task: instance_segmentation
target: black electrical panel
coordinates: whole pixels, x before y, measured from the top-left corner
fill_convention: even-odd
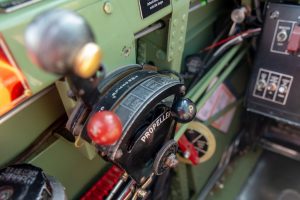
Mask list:
[[[247,110],[258,113],[291,124],[300,126],[300,5],[293,5],[273,3],[269,3],[267,7],[266,15],[259,46],[256,56],[247,99]]]

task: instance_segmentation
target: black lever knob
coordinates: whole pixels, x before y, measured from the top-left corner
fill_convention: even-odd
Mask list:
[[[29,56],[33,62],[45,70],[54,73],[64,75],[72,71],[82,78],[87,78],[95,74],[100,66],[100,62],[102,55],[100,48],[94,43],[94,36],[87,22],[80,16],[74,12],[63,10],[52,10],[42,14],[35,18],[27,28],[25,34],[25,41]]]
[[[179,98],[173,103],[172,108],[172,114],[175,119],[179,122],[181,123],[185,123],[189,122],[193,120],[196,114],[196,108],[195,104],[189,99],[187,98]]]

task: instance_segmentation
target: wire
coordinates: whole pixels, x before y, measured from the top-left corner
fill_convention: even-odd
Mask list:
[[[250,29],[246,31],[236,35],[227,40],[228,39],[223,39],[227,41],[221,43],[224,44],[215,52],[205,65],[205,67],[203,68],[207,69],[212,65],[213,65],[218,58],[227,50],[234,45],[238,44],[244,41],[244,39],[254,37],[260,34],[261,30],[261,28],[258,28],[254,29]],[[187,88],[189,89],[195,85],[201,77],[199,74],[195,74]]]
[[[244,39],[255,36],[259,35],[261,31],[261,28],[257,28],[255,29],[251,29],[245,32],[241,33],[237,35],[232,39],[228,41],[219,48],[213,55],[213,57],[215,57],[221,54],[231,46],[237,44],[238,44],[245,40]]]
[[[229,29],[230,28],[230,24],[229,21],[225,21],[224,23],[226,23],[226,24],[223,30],[221,31],[220,32],[217,36],[215,40],[214,40],[212,44],[214,45],[216,43],[222,38],[223,38],[223,37]],[[211,55],[213,51],[213,49],[210,49],[206,54],[206,55],[203,60],[203,61],[205,64]],[[201,50],[200,53],[203,53]]]
[[[260,0],[254,0],[254,2],[255,10],[257,19],[261,24],[263,22],[262,17],[262,15],[260,5]]]
[[[204,52],[215,48],[235,38],[246,33],[256,32],[254,31],[257,29],[251,29],[246,31],[245,31],[236,35],[230,36],[217,42],[214,44],[207,47],[200,51],[203,52]]]

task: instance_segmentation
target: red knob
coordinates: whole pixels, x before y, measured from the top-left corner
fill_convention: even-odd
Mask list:
[[[115,143],[121,137],[122,133],[122,125],[121,121],[117,115],[113,112],[109,111],[102,111],[95,113],[89,120],[89,121],[87,125],[87,132],[89,136],[96,144],[101,145],[110,145]]]

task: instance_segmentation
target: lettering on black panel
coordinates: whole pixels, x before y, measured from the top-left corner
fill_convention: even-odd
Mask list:
[[[147,17],[164,8],[169,5],[170,5],[170,0],[139,0],[140,9],[141,13],[141,16],[143,19]]]

